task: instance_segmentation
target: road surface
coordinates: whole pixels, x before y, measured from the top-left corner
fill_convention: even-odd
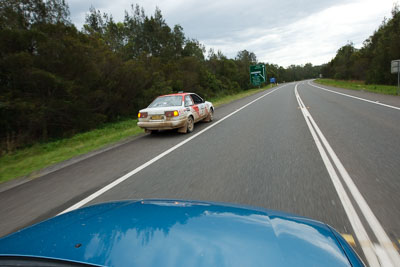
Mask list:
[[[0,193],[0,236],[4,235],[72,208],[110,200],[150,198],[168,198],[231,202],[280,210],[313,218],[327,223],[349,238],[355,238],[355,250],[372,266],[377,262],[389,266],[397,263],[400,231],[400,98],[334,88],[318,85],[310,81],[303,81],[283,85],[221,107],[216,109],[214,123],[197,123],[192,134],[184,135],[173,132],[162,132],[155,135],[144,135],[127,143],[6,191]]]

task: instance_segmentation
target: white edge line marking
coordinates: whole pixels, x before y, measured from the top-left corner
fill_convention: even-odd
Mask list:
[[[213,127],[214,127],[228,118],[233,115],[250,105],[268,95],[279,89],[290,84],[286,84],[274,89],[259,97],[238,109],[217,121],[212,124],[206,128],[186,139],[176,145],[172,147],[140,166],[135,169],[112,182],[106,186],[95,192],[72,206],[56,215],[60,215],[65,213],[79,208],[93,200],[114,187],[126,180],[135,174],[139,172],[180,147]]]
[[[323,161],[334,186],[341,202],[352,226],[363,251],[370,266],[371,267],[380,266],[379,262],[375,254],[373,245],[352,204],[350,199],[347,194],[332,164],[319,139],[310,122],[312,120],[311,116],[306,108],[304,108],[304,104],[301,99],[298,93],[296,83],[295,90],[295,94],[305,120],[320,154]]]
[[[360,209],[379,242],[386,255],[391,261],[395,266],[400,266],[400,257],[394,246],[376,217],[368,205],[364,197],[363,197],[348,173],[325,137],[311,116],[307,109],[306,111],[313,125],[331,157],[339,172],[353,197]],[[381,258],[382,262],[387,262],[388,259],[382,259]],[[379,256],[383,255],[382,253],[378,253]]]
[[[386,233],[376,217],[368,205],[365,199],[361,194],[345,168],[320,130],[316,125],[315,121],[311,117],[311,121],[312,121],[320,137],[332,159],[344,181],[349,189],[360,209],[367,221],[378,240],[382,248],[387,252],[395,266],[400,266],[400,257]]]
[[[392,105],[384,104],[379,102],[373,101],[366,99],[350,95],[339,92],[338,92],[331,90],[318,86],[314,85],[309,82],[308,83],[309,85],[323,90],[331,92],[337,94],[345,96],[356,99],[371,103],[378,105],[384,106],[390,108],[398,110],[400,110],[400,107],[390,106]]]

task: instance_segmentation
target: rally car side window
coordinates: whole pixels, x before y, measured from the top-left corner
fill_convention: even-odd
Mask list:
[[[186,95],[185,98],[185,107],[192,106],[193,105],[193,101],[191,97],[188,95]]]
[[[203,101],[198,95],[194,94],[191,95],[195,104],[199,104],[203,103]]]

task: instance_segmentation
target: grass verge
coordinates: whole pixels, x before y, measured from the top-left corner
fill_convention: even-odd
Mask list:
[[[61,139],[56,141],[45,143],[38,143],[30,147],[18,150],[12,153],[4,155],[0,159],[0,183],[22,176],[30,174],[34,177],[34,172],[44,168],[74,157],[97,149],[109,144],[117,142],[125,138],[139,134],[142,130],[136,126],[137,120],[128,120],[119,122],[107,124],[100,128],[83,133],[77,134],[70,138]]]
[[[267,89],[272,88],[272,85],[269,85],[259,89],[252,89],[244,91],[241,92],[236,94],[213,98],[209,100],[209,101],[213,103],[214,107],[217,107],[245,97],[255,94]]]
[[[77,134],[70,138],[61,139],[56,141],[45,143],[38,143],[30,147],[18,150],[12,153],[4,155],[0,158],[0,183],[1,183],[23,176],[30,175],[33,179],[37,171],[55,164],[106,146],[136,135],[144,131],[136,126],[137,120],[133,119],[114,123],[107,124],[100,128],[83,133]],[[248,90],[240,93],[211,99],[215,107],[219,106],[250,95],[255,94],[271,87],[271,86],[258,89]]]
[[[324,79],[318,79],[314,82],[324,85],[332,86],[335,87],[348,89],[355,90],[367,91],[377,93],[391,95],[396,95],[397,93],[397,86],[383,85],[369,84],[365,84],[365,82],[363,81],[346,81],[342,80]]]

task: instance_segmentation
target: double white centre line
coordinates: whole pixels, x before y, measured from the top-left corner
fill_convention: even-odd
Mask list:
[[[307,109],[299,95],[297,88],[298,84],[296,84],[294,91],[297,100],[305,120],[332,181],[359,242],[367,260],[371,267],[380,266],[400,266],[400,257],[389,238],[383,229],[376,217],[359,191],[348,173],[328,142],[316,123]],[[377,239],[379,244],[372,243],[338,175],[334,167],[335,166],[346,185],[353,198],[357,204]]]

